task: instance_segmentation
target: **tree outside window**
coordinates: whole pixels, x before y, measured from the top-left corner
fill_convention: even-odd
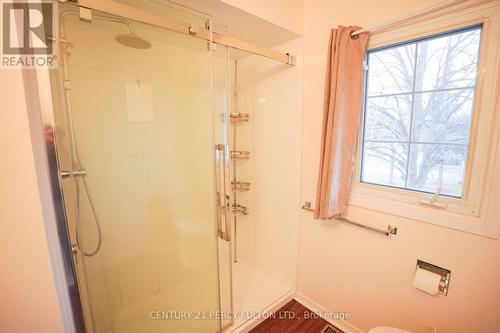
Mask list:
[[[361,181],[375,184],[433,193],[440,187],[442,194],[457,197],[462,196],[469,146],[482,26],[474,27],[413,41],[368,52],[367,88],[365,105]]]

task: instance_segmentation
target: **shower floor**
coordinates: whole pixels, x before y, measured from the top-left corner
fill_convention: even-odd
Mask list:
[[[202,311],[207,315],[214,311],[218,310],[217,306],[214,302],[214,295],[212,295],[215,275],[215,272],[207,272],[199,275],[196,279],[189,280],[182,285],[168,291],[162,292],[124,309],[113,318],[112,327],[104,333],[151,333],[184,332],[188,333],[211,332],[216,332],[219,324],[217,319],[208,319],[204,320],[192,319],[198,317],[198,313]],[[182,313],[189,311],[194,312],[190,315],[190,319],[151,319],[150,314],[153,311],[160,311]]]
[[[232,326],[227,331],[242,324],[248,320],[249,313],[258,316],[259,312],[269,307],[278,300],[287,295],[291,290],[273,279],[269,276],[262,272],[255,266],[240,258],[237,264],[233,264],[234,304],[234,309],[236,317]]]
[[[185,333],[216,332],[218,328],[218,320],[214,319],[210,320],[184,319],[154,320],[150,318],[150,312],[155,311],[203,311],[207,314],[213,311],[217,311],[217,306],[213,304],[214,296],[210,294],[213,290],[215,272],[205,272],[181,285],[170,290],[156,294],[122,310],[113,317],[111,327],[103,333],[154,333],[181,332]],[[244,260],[240,261],[233,265],[233,277],[234,323],[223,332],[229,332],[249,320],[254,316],[259,316],[260,312],[267,308],[291,291]]]

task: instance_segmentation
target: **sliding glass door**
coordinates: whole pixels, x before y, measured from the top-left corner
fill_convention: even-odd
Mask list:
[[[223,232],[220,223],[225,198],[224,179],[219,177],[227,162],[227,136],[221,134],[227,124],[227,108],[214,99],[214,73],[212,51],[207,46],[207,41],[110,14],[93,10],[91,22],[80,20],[77,5],[61,5],[60,68],[52,76],[58,153],[66,212],[88,332],[102,333],[149,332],[218,332],[221,326],[218,314],[220,310],[219,275],[217,255],[217,236]],[[208,18],[180,13],[182,20],[202,26]]]

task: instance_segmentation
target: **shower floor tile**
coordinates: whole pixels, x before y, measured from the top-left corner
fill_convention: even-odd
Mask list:
[[[312,317],[313,312],[295,300],[292,300],[275,313],[274,318],[268,318],[259,325],[250,331],[249,333],[320,333],[325,326],[329,323],[325,320],[316,316]],[[334,333],[345,333],[336,327],[333,331],[327,331]]]

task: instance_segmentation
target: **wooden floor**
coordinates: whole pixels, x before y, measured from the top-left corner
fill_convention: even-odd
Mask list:
[[[296,301],[292,300],[275,313],[274,317],[267,319],[251,331],[249,333],[320,333],[321,331],[328,323],[327,321],[317,316],[314,316],[314,313]],[[330,332],[344,333],[341,330],[337,329]]]

